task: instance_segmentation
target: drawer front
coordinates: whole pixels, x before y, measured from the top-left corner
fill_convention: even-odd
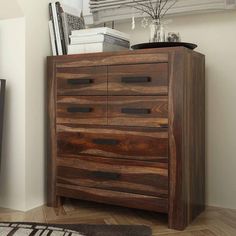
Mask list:
[[[112,66],[108,67],[108,94],[111,95],[168,95],[168,63],[160,63],[158,64],[148,64],[128,65]]]
[[[57,183],[96,188],[122,192],[125,192],[167,198],[168,196],[168,169],[159,168],[148,166],[145,167],[134,161],[132,163],[124,161],[108,159],[104,158],[86,157],[72,158],[60,157],[57,162]]]
[[[79,186],[63,184],[57,184],[56,189],[56,195],[61,196],[67,197],[93,201],[109,204],[111,204],[146,210],[167,213],[168,211],[168,199],[151,196],[136,194],[127,193],[123,192],[119,192],[108,190],[93,188]]]
[[[77,68],[79,67],[63,68],[57,68],[57,74],[56,72],[57,82],[57,94],[60,95],[107,95],[107,67],[103,66],[99,66],[101,67],[85,67]]]
[[[68,123],[69,124],[95,124],[106,125],[107,123],[107,98],[102,96],[66,96],[58,96],[57,99],[57,115],[56,122],[62,124]]]
[[[143,96],[113,96],[115,97],[109,96],[108,99],[108,125],[134,126],[155,127],[168,127],[168,97]]]
[[[71,156],[97,156],[115,159],[120,159],[139,160],[159,162],[164,164],[168,162],[168,133],[164,131],[158,131],[154,129],[132,129],[128,127],[120,128],[100,128],[76,127],[78,128],[59,125],[58,124],[57,129],[58,156],[68,155]]]

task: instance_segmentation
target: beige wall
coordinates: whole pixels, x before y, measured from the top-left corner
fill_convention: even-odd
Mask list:
[[[21,9],[17,1],[18,0],[0,0],[0,20],[10,19],[11,18],[15,18],[23,16],[22,10]]]
[[[12,1],[12,5],[6,1],[0,0],[6,11],[8,8],[20,10],[7,15],[0,10],[0,19],[16,17],[20,15],[25,17],[9,20],[4,20],[0,21],[0,76],[7,79],[6,106],[5,127],[3,149],[3,160],[1,176],[0,206],[22,210],[30,209],[38,206],[44,204],[45,200],[45,106],[46,57],[51,54],[48,27],[48,0],[33,1],[31,0],[26,0]]]
[[[33,1],[31,0],[18,0],[26,19],[26,95],[26,163],[25,161],[26,169],[26,210],[43,204],[45,199],[45,174],[46,176],[45,167],[45,100],[46,94],[45,90],[46,74],[46,57],[51,54],[48,25],[48,0]]]
[[[180,32],[182,36],[182,41],[193,42],[199,45],[198,50],[206,55],[206,151],[207,161],[206,159],[207,169],[206,173],[207,179],[207,204],[210,205],[236,209],[236,143],[235,139],[236,129],[236,110],[235,106],[236,98],[236,22],[236,11],[231,12],[216,13],[201,15],[193,15],[173,18],[173,22],[168,27],[168,31]],[[125,23],[117,25],[117,28],[132,35],[132,43],[146,42],[148,39],[148,30],[138,27],[135,31],[131,31],[131,24]]]
[[[22,210],[25,209],[25,151],[25,72],[25,19],[23,18],[4,20],[0,21],[0,78],[3,78],[7,80],[5,107],[4,132],[3,133],[3,147],[1,168],[0,175],[0,206]]]

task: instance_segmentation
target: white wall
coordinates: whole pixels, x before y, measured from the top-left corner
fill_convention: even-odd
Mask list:
[[[206,173],[207,177],[207,204],[213,206],[217,206],[236,209],[236,140],[235,142],[236,127],[235,123],[236,119],[236,111],[235,107],[236,95],[236,80],[235,76],[236,64],[236,11],[231,12],[217,13],[201,15],[193,15],[173,18],[173,22],[168,27],[168,31],[180,32],[182,36],[182,41],[193,42],[199,45],[198,50],[206,55],[206,143],[207,169]],[[116,28],[128,33],[132,33],[132,43],[148,42],[148,30],[138,27],[135,31],[131,31],[131,23],[118,24]]]
[[[18,0],[25,16],[26,22],[26,99],[26,173],[26,209],[30,209],[37,206],[43,205],[45,201],[45,178],[46,174],[45,165],[45,118],[45,102],[46,94],[45,90],[46,74],[46,57],[51,54],[48,25],[48,0],[33,1],[31,0]]]
[[[25,128],[25,18],[17,18],[19,19],[4,20],[0,21],[0,78],[7,79],[6,96],[3,142],[2,164],[0,174],[0,202],[1,206],[23,210],[25,209],[25,150],[25,135],[26,137]]]
[[[46,62],[46,56],[51,55],[48,27],[48,0],[33,1],[31,0],[24,0],[14,1],[15,5],[8,4],[9,3],[2,0],[5,11],[10,6],[20,11],[11,15],[4,15],[0,10],[0,19],[4,17],[18,17],[21,13],[25,17],[11,20],[0,20],[0,77],[7,78],[6,105],[6,117],[3,148],[3,160],[0,181],[1,181],[0,202],[0,206],[10,208],[21,210],[27,210],[44,204],[45,200],[45,106],[45,100]]]

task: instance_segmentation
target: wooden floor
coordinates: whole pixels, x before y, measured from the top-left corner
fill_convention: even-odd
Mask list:
[[[138,224],[147,225],[151,227],[153,231],[153,235],[172,236],[236,236],[236,210],[232,210],[216,208],[209,208],[197,219],[183,232],[178,232],[167,228],[167,216],[165,215],[130,209],[93,203],[74,200],[67,200],[64,205],[64,206],[58,209],[49,208],[45,206],[40,207],[25,213],[6,209],[0,209],[0,221],[22,221],[48,223],[72,223],[79,224],[77,223],[96,224]]]

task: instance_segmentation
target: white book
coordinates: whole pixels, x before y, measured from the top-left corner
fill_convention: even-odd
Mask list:
[[[108,35],[100,34],[96,35],[86,36],[76,37],[70,36],[71,45],[79,44],[96,43],[101,43],[106,42],[108,43],[117,45],[129,48],[130,46],[130,42],[119,38]]]
[[[51,19],[49,22],[49,28],[51,43],[51,45],[53,56],[56,56],[57,54],[56,45],[56,41],[53,28],[53,23]]]
[[[55,35],[57,44],[58,54],[59,55],[63,55],[61,40],[59,26],[57,12],[56,7],[56,3],[54,2],[50,4],[52,4],[52,11],[54,24],[55,30]]]
[[[70,39],[70,43],[73,44],[79,44],[90,43],[94,43],[103,42],[104,40],[104,35],[102,34],[96,34],[98,35],[82,36],[72,36],[71,34]]]
[[[95,43],[93,44],[87,44],[69,45],[68,48],[68,54],[74,54],[89,53],[106,52],[119,51],[128,50],[128,48],[119,46],[120,45],[116,45],[108,43]]]
[[[101,27],[97,28],[94,28],[79,30],[72,31],[72,37],[77,36],[88,36],[100,34],[106,34],[115,37],[120,38],[127,41],[130,41],[130,36],[128,34],[121,32],[117,30],[106,27]]]

